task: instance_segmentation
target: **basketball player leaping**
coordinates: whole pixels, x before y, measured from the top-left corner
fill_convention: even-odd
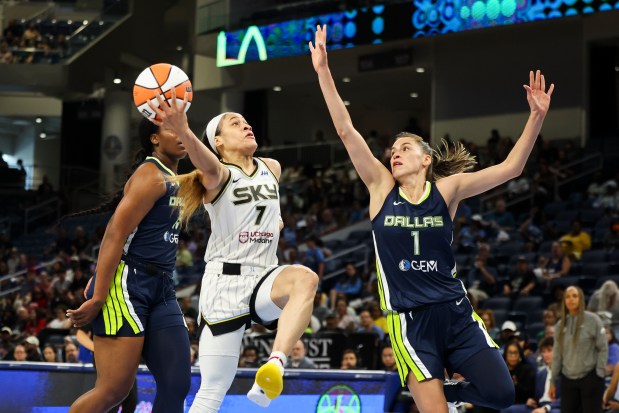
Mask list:
[[[370,192],[369,212],[372,224],[376,253],[381,307],[388,312],[389,332],[402,384],[407,384],[421,413],[442,413],[448,410],[447,402],[461,401],[498,409],[506,408],[514,402],[514,386],[505,362],[466,298],[466,291],[461,281],[457,278],[455,261],[451,247],[454,216],[459,202],[493,188],[521,174],[549,108],[553,85],[546,91],[544,75],[531,72],[529,85],[524,85],[530,109],[530,116],[521,136],[505,160],[500,164],[472,173],[462,173],[474,164],[474,160],[462,146],[446,147],[444,152],[436,152],[419,136],[404,132],[397,135],[391,150],[391,172],[375,158],[363,138],[354,127],[349,114],[337,91],[327,63],[326,30],[325,25],[315,31],[315,44],[309,43],[313,63],[324,98],[336,129],[358,173]],[[468,381],[444,385],[444,369],[461,373]]]
[[[180,138],[197,170],[177,179],[180,184],[179,195],[182,199],[181,219],[184,224],[202,203],[210,215],[212,230],[205,256],[206,265],[200,297],[200,318],[206,325],[200,335],[199,355],[202,383],[191,408],[190,413],[216,412],[235,376],[243,334],[252,321],[269,326],[278,321],[278,328],[269,361],[257,371],[255,384],[247,396],[256,404],[265,407],[283,390],[283,367],[292,348],[309,323],[318,280],[317,275],[306,267],[298,265],[278,266],[276,254],[280,229],[280,212],[278,184],[281,168],[277,160],[253,157],[257,145],[252,129],[243,116],[237,113],[223,113],[210,120],[204,133],[205,144],[193,134],[189,128],[184,110],[174,103],[168,105],[158,96],[162,110],[151,106],[159,118],[154,122],[162,128],[174,131]]]

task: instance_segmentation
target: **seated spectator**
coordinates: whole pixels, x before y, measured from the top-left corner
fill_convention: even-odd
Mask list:
[[[538,266],[534,271],[535,274],[540,282],[544,281],[545,288],[548,289],[552,280],[569,274],[572,264],[569,258],[563,251],[562,244],[556,241],[552,243],[550,255],[548,256],[540,256],[538,262]]]
[[[290,356],[287,361],[285,368],[313,369],[316,369],[317,367],[313,361],[306,356],[306,348],[304,343],[302,340],[298,340],[293,347]]]
[[[192,253],[188,250],[186,241],[183,237],[178,240],[178,248],[176,254],[176,268],[179,274],[184,275],[188,274],[192,270],[193,266],[193,257]]]
[[[362,310],[359,315],[360,325],[356,331],[363,333],[372,333],[376,334],[381,341],[383,340],[385,332],[374,324],[374,321],[369,310]]]
[[[11,341],[12,334],[12,330],[9,326],[4,326],[0,331],[0,360],[4,359],[8,355],[12,353],[14,347]]]
[[[467,289],[479,299],[482,301],[495,294],[499,291],[498,272],[496,268],[488,264],[488,254],[478,253],[475,257],[475,260],[473,266],[467,273],[466,278],[469,288]]]
[[[610,325],[606,325],[605,327],[608,344],[608,360],[606,370],[606,375],[611,376],[615,366],[619,361],[619,343],[616,338],[613,330]]]
[[[619,413],[619,390],[618,386],[619,380],[619,364],[617,364],[614,369],[612,375],[611,381],[604,393],[602,403],[606,413]]]
[[[374,325],[382,329],[384,333],[388,333],[388,327],[387,320],[382,311],[379,304],[375,301],[371,301],[369,305],[370,312],[374,321]]]
[[[338,298],[335,307],[335,311],[338,318],[338,327],[346,331],[351,332],[356,330],[358,326],[358,319],[356,315],[351,315],[348,311],[348,301],[344,298]]]
[[[528,400],[535,397],[535,369],[526,360],[524,354],[517,341],[510,341],[505,347],[503,355],[508,368],[512,376],[515,389],[515,405],[525,405]]]
[[[608,280],[603,283],[601,287],[592,294],[587,310],[595,313],[608,312],[613,323],[619,322],[619,289],[616,283],[612,280]]]
[[[66,316],[66,307],[61,306],[57,306],[55,312],[55,318],[48,323],[46,327],[53,329],[67,329],[71,328],[71,321]]]
[[[50,345],[46,345],[43,350],[43,361],[46,362],[58,362],[56,350],[55,350],[54,346]]]
[[[329,293],[331,302],[335,302],[336,296],[338,294],[345,294],[349,301],[360,297],[362,291],[363,283],[360,275],[357,269],[353,263],[350,262],[345,265],[345,271],[342,277],[338,280],[333,289]]]
[[[478,314],[483,321],[487,331],[490,337],[494,339],[497,338],[500,332],[496,324],[494,312],[490,309],[479,310]]]
[[[319,332],[324,333],[343,333],[345,330],[339,327],[339,318],[337,314],[333,311],[329,311],[325,317],[325,321],[324,325]]]
[[[458,246],[458,251],[461,253],[472,253],[477,247],[477,243],[486,242],[487,233],[483,227],[484,222],[480,214],[476,214],[471,217],[470,223],[464,225],[456,236]]]
[[[381,354],[381,361],[384,371],[397,372],[397,366],[394,355],[392,345],[386,345],[382,347],[380,354]]]
[[[536,337],[537,341],[540,342],[543,338],[548,337],[554,337],[554,329],[558,319],[556,315],[552,310],[546,309],[543,314],[544,329],[539,332]]]
[[[326,295],[320,292],[316,292],[313,302],[313,308],[312,315],[317,318],[320,323],[323,324],[325,320],[327,315],[330,311],[328,307],[325,305],[326,301]]]
[[[346,349],[343,353],[341,368],[343,370],[349,370],[360,369],[359,360],[358,356],[356,351],[352,349]]]
[[[28,361],[27,358],[27,353],[25,348],[23,344],[19,344],[15,346],[15,347],[12,354],[7,358],[4,359],[7,360],[12,360],[20,362]]]
[[[515,340],[516,335],[519,334],[518,328],[516,324],[510,320],[506,320],[508,321],[503,322],[498,338],[499,338],[499,345],[503,348],[509,343]]]
[[[321,281],[324,274],[324,270],[325,262],[324,264],[325,257],[324,253],[321,247],[323,244],[319,237],[312,235],[307,241],[307,249],[304,254],[303,264],[309,268],[317,274]]]
[[[259,367],[260,365],[258,358],[258,350],[255,346],[249,345],[243,348],[241,355],[239,359],[239,367],[246,367],[244,368],[253,367]]]
[[[498,231],[502,230],[507,231],[511,230],[515,228],[515,220],[512,213],[506,209],[506,203],[504,199],[500,198],[495,202],[495,210],[485,216],[485,220],[488,221],[493,228]]]
[[[536,286],[536,278],[533,272],[529,269],[529,265],[526,257],[523,255],[518,257],[518,258],[515,270],[511,272],[509,280],[505,281],[503,285],[503,295],[514,297],[521,296],[527,296],[532,293]]]
[[[539,349],[541,357],[543,361],[543,365],[538,371],[535,378],[535,397],[527,400],[526,404],[518,404],[501,411],[501,413],[560,413],[560,393],[558,388],[556,393],[557,400],[553,400],[549,393],[552,365],[552,354],[554,342],[553,338],[549,337],[540,342]]]
[[[604,191],[596,200],[593,205],[594,207],[598,208],[611,209],[609,210],[619,211],[619,193],[617,190],[618,183],[614,180],[610,180],[605,183],[604,187]]]
[[[577,219],[572,221],[572,228],[570,232],[562,236],[559,240],[561,243],[564,251],[567,256],[576,260],[580,260],[583,252],[591,248],[591,236],[582,230],[581,222]]]
[[[26,351],[27,355],[27,361],[42,361],[42,357],[40,349],[40,342],[36,336],[28,336],[22,344]]]
[[[546,228],[546,218],[541,208],[534,206],[529,211],[529,215],[525,221],[520,225],[519,230],[522,236],[528,245],[527,244],[527,249],[532,251],[537,250],[539,245],[544,241],[544,235]]]
[[[79,352],[77,347],[76,344],[71,341],[66,343],[64,349],[64,359],[66,363],[77,363],[79,362],[78,357]]]

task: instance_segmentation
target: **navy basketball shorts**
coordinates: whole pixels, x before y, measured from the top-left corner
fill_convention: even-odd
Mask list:
[[[403,386],[406,386],[407,374],[412,373],[419,382],[433,378],[445,380],[445,368],[449,372],[456,372],[459,366],[478,352],[487,348],[499,348],[488,334],[482,320],[473,310],[467,298],[463,298],[459,300],[430,306],[420,311],[402,312],[389,312],[387,316],[390,337],[398,370]]]
[[[110,286],[109,292],[101,311],[92,323],[93,333],[98,336],[139,337],[144,336],[145,332],[158,330],[174,326],[186,326],[184,317],[176,298],[176,295],[171,274],[165,274],[160,271],[156,274],[148,273],[142,268],[138,268],[121,260],[117,268]],[[87,293],[88,299],[92,298],[96,281],[96,274]]]

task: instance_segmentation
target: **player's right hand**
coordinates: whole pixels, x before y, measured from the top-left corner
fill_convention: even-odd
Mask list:
[[[74,327],[81,327],[88,324],[92,322],[101,310],[102,304],[91,299],[86,301],[76,310],[67,310],[67,316],[71,321]]]

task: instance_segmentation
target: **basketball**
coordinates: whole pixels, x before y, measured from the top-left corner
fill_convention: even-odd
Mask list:
[[[170,104],[173,88],[176,92],[178,106],[182,104],[185,94],[188,93],[188,102],[185,108],[185,112],[189,109],[192,99],[192,85],[187,75],[179,67],[166,63],[159,63],[150,66],[141,72],[134,83],[133,92],[134,103],[140,113],[149,118],[155,118],[155,114],[148,104],[149,100],[154,107],[159,107],[159,103],[154,92],[159,92],[169,105]]]

